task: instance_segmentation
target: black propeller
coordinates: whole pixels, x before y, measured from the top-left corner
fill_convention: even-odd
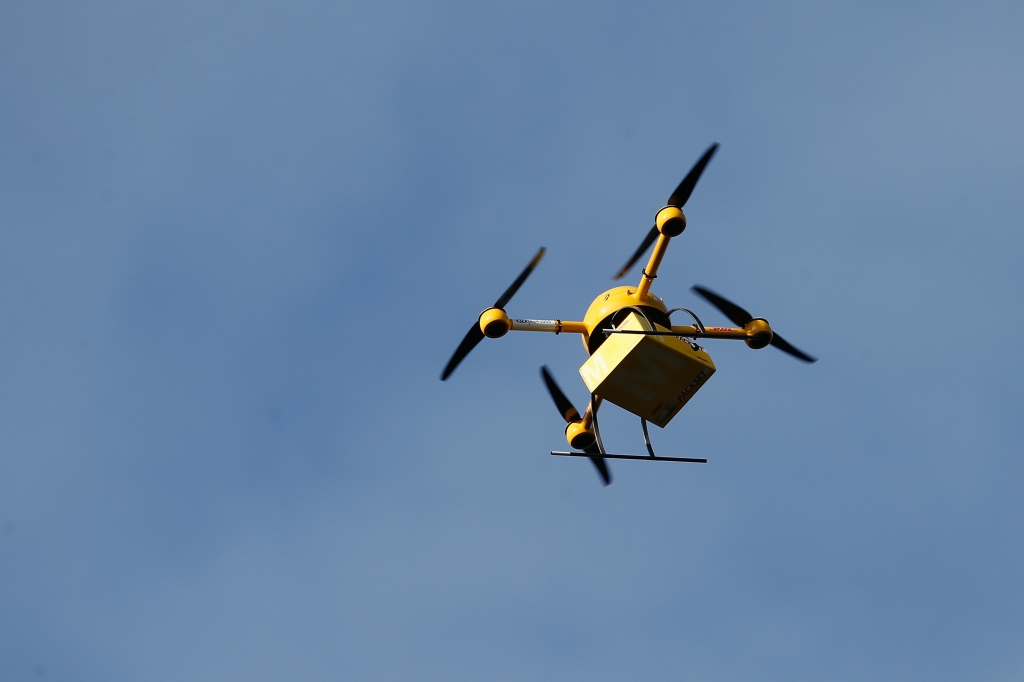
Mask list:
[[[555,404],[565,421],[569,424],[582,420],[580,414],[561,390],[551,375],[546,366],[542,366],[541,373],[544,382]],[[606,462],[600,455],[600,450],[595,442],[583,450],[585,453],[596,455],[589,458],[593,463],[606,486],[611,483],[611,475]]]
[[[656,240],[659,235],[659,231],[657,226],[653,226],[645,237],[641,244],[627,262],[613,278],[613,280],[621,279],[636,263]]]
[[[715,293],[701,286],[693,286],[692,290],[717,308],[737,326],[742,327],[755,318],[748,311]],[[783,351],[808,363],[816,362],[816,358],[810,356],[791,345],[773,331],[772,345]]]
[[[677,187],[668,200],[667,206],[681,208],[685,205],[702,173],[718,148],[718,143],[713,143]],[[637,250],[613,278],[617,280],[624,276],[640,258],[657,238],[659,234],[659,229],[655,226],[650,230]]]
[[[677,187],[667,202],[667,206],[671,206],[681,208],[685,205],[689,198],[703,171],[717,150],[719,143],[713,143],[707,150]]]
[[[469,353],[485,336],[480,328],[479,319],[469,330],[442,372],[441,378],[442,382],[447,379],[461,362]],[[545,248],[541,247],[535,256],[513,283],[505,291],[494,304],[493,308],[503,309],[522,285],[542,258],[545,252]]]

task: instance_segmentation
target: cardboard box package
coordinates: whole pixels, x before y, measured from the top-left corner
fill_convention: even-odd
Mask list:
[[[580,368],[580,374],[591,392],[610,402],[663,428],[714,373],[715,367],[706,351],[688,339],[667,335],[609,334],[607,339]],[[658,325],[653,325],[635,313],[631,313],[616,329],[632,331],[672,331]]]

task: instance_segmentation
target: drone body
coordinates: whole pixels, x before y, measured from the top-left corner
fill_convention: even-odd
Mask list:
[[[702,338],[743,340],[750,348],[759,349],[770,344],[806,362],[816,361],[776,335],[766,320],[754,317],[745,310],[701,286],[692,289],[724,313],[737,327],[705,327],[691,311],[682,308],[668,309],[663,300],[649,291],[671,239],[686,230],[686,218],[681,210],[718,145],[712,145],[674,191],[666,206],[656,214],[655,223],[633,256],[613,279],[622,278],[651,245],[655,245],[638,285],[616,287],[597,296],[580,321],[510,318],[503,309],[543,257],[543,247],[493,307],[483,310],[444,369],[440,379],[446,380],[459,363],[484,337],[499,338],[512,331],[580,334],[589,357],[579,371],[591,394],[590,404],[582,417],[562,392],[545,366],[541,370],[543,380],[567,424],[566,437],[570,446],[582,452],[551,452],[555,455],[590,457],[607,486],[611,479],[605,459],[635,459],[701,462],[705,459],[656,457],[648,437],[648,420],[663,428],[716,371],[709,355],[696,341]],[[604,400],[639,416],[649,456],[607,454],[601,441],[596,412]],[[693,325],[672,325],[671,315],[679,310],[693,317]]]

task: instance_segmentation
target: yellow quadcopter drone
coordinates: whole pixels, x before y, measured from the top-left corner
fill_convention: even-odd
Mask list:
[[[540,369],[546,387],[567,424],[565,435],[574,452],[551,451],[551,455],[589,457],[607,486],[612,480],[605,459],[627,459],[707,463],[703,458],[656,457],[650,441],[647,421],[663,428],[717,370],[707,352],[695,340],[702,338],[743,340],[749,348],[758,349],[771,345],[810,364],[816,360],[783,340],[763,318],[754,318],[749,312],[704,287],[694,286],[692,290],[707,300],[735,324],[737,328],[705,327],[694,313],[684,308],[668,309],[663,300],[649,291],[671,239],[684,232],[687,222],[682,209],[719,144],[715,143],[707,150],[673,192],[664,208],[657,212],[654,224],[637,250],[613,279],[621,279],[654,242],[654,247],[638,286],[617,287],[601,293],[591,304],[581,321],[510,318],[504,309],[544,255],[542,247],[520,275],[492,306],[483,311],[470,329],[441,373],[442,381],[447,379],[462,360],[485,337],[500,338],[510,331],[519,331],[580,334],[590,358],[578,369],[592,397],[582,417],[555,382],[546,366]],[[648,456],[612,454],[604,451],[596,413],[604,400],[640,417]],[[693,325],[672,325],[671,314],[680,311],[692,317]]]

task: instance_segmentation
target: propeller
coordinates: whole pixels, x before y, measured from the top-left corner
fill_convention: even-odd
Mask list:
[[[659,235],[659,231],[657,226],[653,226],[645,237],[641,244],[627,262],[613,278],[613,280],[619,280],[631,269],[656,240]]]
[[[579,413],[562,391],[551,375],[546,366],[541,366],[541,374],[544,382],[557,408],[567,423],[571,424],[582,420]],[[602,479],[605,486],[611,484],[611,475],[606,462],[600,455],[600,450],[595,442],[582,450],[586,453],[596,455],[589,458],[593,463]]]
[[[688,200],[703,171],[717,150],[719,143],[713,143],[679,184],[668,200],[667,206],[682,208]],[[640,246],[627,262],[612,279],[618,280],[629,271],[657,238],[659,234],[658,228],[654,225],[645,237]]]
[[[698,285],[692,287],[692,290],[716,307],[738,327],[743,327],[754,318],[748,311],[712,291]],[[787,353],[803,361],[810,363],[816,362],[816,358],[808,355],[790,344],[773,331],[773,336],[770,344]]]
[[[479,318],[466,334],[444,369],[441,376],[442,381],[446,380],[469,353],[486,336],[480,327]],[[545,253],[545,248],[541,247],[535,256],[517,278],[496,301],[493,308],[503,310],[540,261]]]

